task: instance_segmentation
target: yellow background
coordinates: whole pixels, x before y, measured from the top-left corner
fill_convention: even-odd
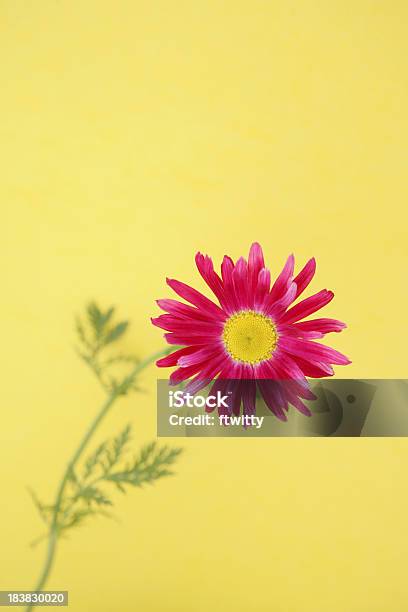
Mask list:
[[[300,265],[313,254],[319,262],[313,289],[332,288],[337,295],[325,312],[348,322],[349,329],[329,342],[350,356],[354,365],[336,371],[343,376],[406,377],[407,203],[408,70],[407,2],[395,0],[276,1],[0,0],[0,114],[2,310],[1,533],[0,588],[32,588],[43,560],[43,546],[31,551],[27,543],[43,529],[25,487],[31,484],[44,499],[51,499],[64,465],[104,396],[74,353],[73,317],[91,297],[117,306],[133,323],[125,346],[144,356],[162,346],[160,332],[150,325],[157,297],[171,296],[163,281],[167,275],[202,286],[192,260],[198,249],[215,257],[245,255],[252,240],[261,242],[274,275],[292,250]],[[408,443],[403,439],[182,439],[186,451],[173,478],[116,499],[120,524],[100,519],[75,533],[60,547],[49,587],[70,589],[72,611],[180,611],[401,612],[408,608],[408,585],[406,580]],[[155,367],[141,377],[145,393],[122,401],[108,418],[100,435],[116,431],[130,419],[135,423],[137,445],[155,435]]]

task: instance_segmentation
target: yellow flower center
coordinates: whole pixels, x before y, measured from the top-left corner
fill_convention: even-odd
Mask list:
[[[223,333],[223,340],[227,351],[234,360],[250,364],[255,364],[270,358],[275,350],[278,338],[276,328],[272,320],[268,317],[262,314],[252,311],[242,311],[231,316],[225,323]]]

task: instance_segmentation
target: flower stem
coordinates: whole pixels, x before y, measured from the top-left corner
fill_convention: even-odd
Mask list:
[[[85,433],[79,445],[68,463],[65,471],[59,485],[54,506],[48,538],[47,553],[42,571],[34,590],[41,591],[45,586],[54,563],[59,532],[58,527],[58,517],[62,500],[69,477],[101,422],[107,414],[117,399],[128,389],[129,385],[141,371],[157,359],[169,353],[169,347],[151,355],[141,362],[137,364],[127,377],[116,387],[112,391],[108,396],[95,418]],[[30,605],[26,608],[26,612],[33,612],[35,605]]]

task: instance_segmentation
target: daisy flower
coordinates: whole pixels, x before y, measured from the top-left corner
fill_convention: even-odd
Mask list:
[[[164,337],[169,344],[183,346],[156,362],[159,367],[179,366],[170,376],[170,383],[175,385],[188,380],[186,391],[195,393],[214,380],[211,394],[219,390],[231,396],[229,413],[239,414],[242,405],[244,414],[254,414],[258,389],[271,411],[282,420],[286,420],[286,412],[291,404],[306,416],[312,414],[302,400],[314,399],[306,377],[319,378],[334,375],[333,365],[345,365],[351,363],[348,358],[334,349],[314,341],[323,338],[328,332],[339,332],[347,326],[340,321],[330,318],[303,319],[315,313],[331,301],[334,293],[325,289],[294,304],[308,286],[315,273],[316,263],[314,258],[310,259],[299,273],[294,277],[294,255],[289,256],[280,274],[271,287],[271,273],[265,266],[262,248],[257,242],[250,247],[248,261],[242,257],[235,263],[226,255],[221,266],[221,275],[216,273],[210,257],[197,253],[195,260],[199,272],[219,303],[212,301],[194,288],[177,280],[167,279],[167,283],[184,302],[172,299],[159,299],[156,304],[167,313],[151,320],[153,324],[167,331]]]

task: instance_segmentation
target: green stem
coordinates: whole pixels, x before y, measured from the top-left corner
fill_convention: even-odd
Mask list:
[[[70,473],[72,472],[98,427],[118,397],[126,391],[129,385],[141,371],[157,359],[169,353],[169,347],[150,356],[143,361],[137,364],[127,377],[110,394],[83,437],[79,445],[68,463],[65,471],[58,488],[48,536],[48,541],[47,552],[43,568],[39,579],[35,587],[34,591],[41,591],[45,586],[54,563],[58,537],[58,516],[61,504]],[[26,608],[26,612],[32,612],[35,606],[31,605]]]

